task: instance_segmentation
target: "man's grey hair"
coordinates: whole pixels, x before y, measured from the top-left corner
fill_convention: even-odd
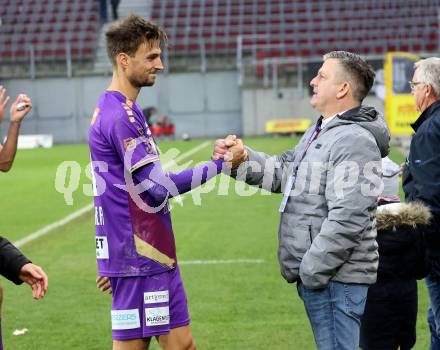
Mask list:
[[[373,86],[375,76],[375,72],[371,65],[359,56],[353,53],[345,51],[332,51],[323,56],[324,61],[331,58],[336,59],[340,62],[342,68],[347,75],[346,79],[348,80],[351,86],[353,98],[360,102],[362,102]]]
[[[436,57],[431,57],[417,61],[414,65],[414,67],[417,71],[417,79],[422,83],[426,84],[431,85],[435,93],[438,98],[440,97],[440,58]]]

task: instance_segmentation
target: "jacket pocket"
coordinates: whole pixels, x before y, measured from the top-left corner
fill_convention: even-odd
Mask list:
[[[310,248],[312,235],[311,234],[310,226],[299,226],[295,227],[289,227],[281,236],[279,248],[279,259],[281,268],[281,272],[284,278],[289,282],[294,282],[298,280],[299,270],[299,266],[306,251]]]

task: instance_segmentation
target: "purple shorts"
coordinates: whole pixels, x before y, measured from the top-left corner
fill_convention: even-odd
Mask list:
[[[180,272],[178,266],[174,269],[160,274],[150,276],[128,277],[110,277],[110,282],[113,290],[111,315],[112,325],[112,336],[113,340],[125,340],[147,338],[170,333],[171,329],[189,325],[190,321],[187,304],[187,300]]]

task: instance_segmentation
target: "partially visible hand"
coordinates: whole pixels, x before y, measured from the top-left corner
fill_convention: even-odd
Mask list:
[[[32,104],[31,100],[28,96],[24,94],[20,94],[11,106],[10,111],[10,121],[13,122],[21,122],[23,119],[32,108]],[[20,103],[25,103],[25,107],[22,111],[17,111],[17,105]]]
[[[108,277],[102,276],[98,276],[96,279],[97,288],[103,292],[108,294],[112,294],[112,291],[110,282]]]
[[[406,164],[405,162],[404,162],[400,164],[400,168],[399,175],[401,178],[403,175],[403,174]]]
[[[2,121],[4,116],[4,112],[6,108],[7,103],[9,102],[10,98],[9,96],[5,97],[6,93],[6,89],[2,86],[0,86],[0,124]]]
[[[19,276],[20,279],[31,287],[32,291],[33,299],[37,300],[45,296],[48,286],[48,278],[46,274],[41,267],[38,266],[31,263],[28,263],[23,266],[20,271]]]
[[[224,139],[219,139],[215,141],[213,154],[212,155],[212,160],[223,159],[225,154],[228,152],[228,148],[235,145],[236,143],[236,139],[237,139],[236,135],[229,135]]]
[[[242,140],[237,138],[235,141],[235,145],[230,147],[227,152],[224,156],[224,160],[231,165],[232,169],[237,167],[247,159],[248,155],[243,143]]]

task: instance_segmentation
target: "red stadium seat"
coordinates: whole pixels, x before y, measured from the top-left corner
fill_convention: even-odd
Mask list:
[[[440,0],[427,1],[423,6],[417,5],[412,1],[389,0],[385,2],[354,2],[350,0],[340,0],[336,3],[330,0],[311,0],[307,2],[286,0],[184,0],[175,1],[153,0],[153,18],[166,28],[168,32],[181,33],[169,39],[180,41],[171,54],[177,54],[187,50],[191,45],[192,37],[184,33],[189,22],[192,28],[201,29],[201,36],[207,39],[222,39],[213,41],[212,45],[205,46],[208,54],[229,52],[234,53],[238,35],[248,36],[245,54],[251,54],[253,49],[267,45],[275,37],[284,42],[286,48],[282,55],[291,55],[319,56],[330,49],[343,48],[368,54],[381,54],[387,51],[401,48],[411,50],[420,49],[420,45],[411,45],[412,40],[419,38],[424,41],[423,50],[435,51],[438,47],[437,42],[438,29],[437,9],[440,5]],[[270,36],[269,40],[258,39],[259,34]],[[392,33],[388,39],[383,33]],[[375,36],[370,34],[375,32],[380,32]],[[395,33],[406,33],[404,36]]]
[[[88,33],[85,40],[89,43],[93,43],[84,48],[81,41],[77,38],[73,38],[71,49],[75,49],[76,58],[81,59],[85,57],[89,60],[93,58],[99,31],[98,21],[99,15],[96,1],[88,0],[4,0],[0,10],[0,15],[2,22],[0,33],[3,43],[0,47],[0,56],[3,62],[25,59],[28,55],[27,49],[22,48],[29,44],[34,45],[37,60],[51,60],[55,57],[63,59],[66,55],[64,45],[65,39],[83,31]],[[78,28],[73,27],[77,16],[73,14],[78,14]]]

